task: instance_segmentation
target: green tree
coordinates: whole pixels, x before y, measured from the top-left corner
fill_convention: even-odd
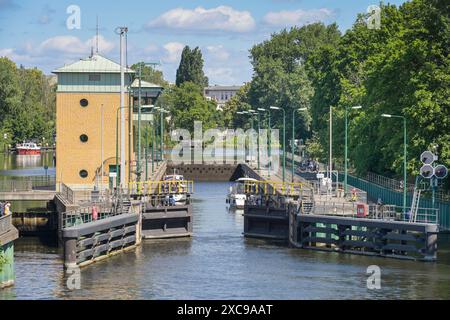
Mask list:
[[[203,68],[204,63],[202,55],[201,50],[197,47],[191,50],[189,46],[185,46],[183,50],[179,67],[176,74],[176,85],[179,86],[185,82],[192,82],[203,88],[208,86],[208,78],[204,75]]]
[[[168,83],[164,78],[163,72],[161,71],[146,65],[142,65],[142,80],[145,81],[158,85],[164,88],[168,87]],[[131,69],[135,70],[137,72],[135,76],[138,76],[139,68],[139,64],[141,63],[136,63],[131,66]]]
[[[214,102],[206,100],[203,95],[203,89],[196,84],[191,82],[185,82],[178,86],[174,86],[164,92],[157,103],[170,111],[171,115],[171,120],[170,127],[174,129],[177,128],[186,129],[193,133],[194,127],[194,121],[202,121],[204,130],[220,127],[222,125],[219,111],[216,110],[216,105]]]

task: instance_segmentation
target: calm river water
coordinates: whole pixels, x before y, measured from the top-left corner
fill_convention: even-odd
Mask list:
[[[53,240],[34,238],[21,238],[15,243],[16,287],[0,291],[0,299],[362,299],[450,299],[450,241],[448,236],[441,236],[439,246],[439,260],[435,263],[425,263],[294,249],[272,243],[257,240],[243,239],[243,212],[228,212],[225,205],[225,197],[230,183],[218,182],[197,182],[194,209],[194,236],[190,239],[155,241],[148,241],[134,251],[122,254],[83,269],[81,273],[81,290],[71,292],[66,289],[62,263],[62,253]],[[366,284],[366,270],[369,265],[378,265],[381,269],[381,290],[368,290]]]

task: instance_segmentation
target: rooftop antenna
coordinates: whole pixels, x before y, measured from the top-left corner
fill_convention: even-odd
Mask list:
[[[97,14],[96,21],[96,52],[98,55],[99,49],[99,23],[98,16]]]

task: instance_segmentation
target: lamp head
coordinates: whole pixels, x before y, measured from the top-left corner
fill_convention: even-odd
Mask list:
[[[387,118],[392,118],[392,115],[388,114],[383,114],[380,116]]]

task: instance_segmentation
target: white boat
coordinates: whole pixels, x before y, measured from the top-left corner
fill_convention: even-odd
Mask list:
[[[183,175],[175,174],[175,173],[171,175],[166,175],[163,179],[163,181],[171,182],[166,185],[164,185],[165,190],[163,190],[171,195],[169,196],[173,198],[175,202],[179,202],[186,201],[187,186],[186,186],[184,177]]]
[[[16,148],[19,155],[38,155],[41,153],[41,149],[36,143],[30,142],[26,142],[22,144],[18,144]]]
[[[245,184],[247,183],[257,182],[258,180],[250,178],[241,178],[237,180],[236,180],[234,185],[230,187],[226,202],[230,207],[230,209],[243,209],[245,205],[245,202],[247,199],[244,188]]]

